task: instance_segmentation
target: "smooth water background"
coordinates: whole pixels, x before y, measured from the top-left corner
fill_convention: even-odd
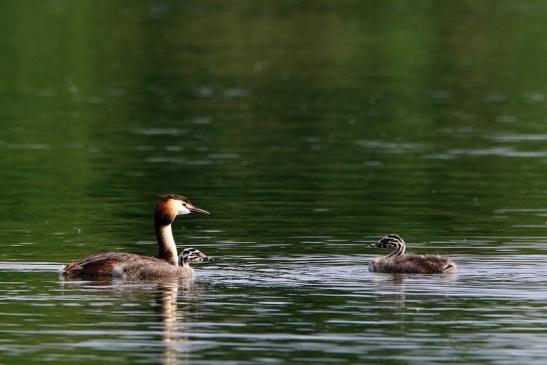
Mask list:
[[[450,364],[544,364],[547,360],[547,80],[546,3],[542,1],[277,1],[5,1],[0,4],[0,349],[0,364],[84,363],[281,364],[287,363]],[[62,280],[57,272],[63,263],[97,251],[116,250],[155,255],[152,213],[158,192],[179,192],[213,214],[178,218],[173,231],[180,246],[196,246],[217,260],[199,267],[196,282],[91,282]],[[443,276],[370,274],[366,268],[371,258],[380,253],[367,248],[367,243],[392,232],[402,234],[414,251],[451,255],[461,267],[459,274]]]

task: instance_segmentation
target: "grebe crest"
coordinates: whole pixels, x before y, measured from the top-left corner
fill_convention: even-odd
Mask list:
[[[394,273],[438,273],[453,272],[457,271],[457,266],[450,258],[436,255],[425,255],[405,254],[405,250],[406,246],[404,241],[398,234],[388,234],[375,243],[371,244],[370,247],[381,248],[389,248],[391,251],[387,256],[375,258],[369,265],[369,271],[373,272]]]
[[[194,248],[185,248],[179,256],[179,265],[182,266],[188,265],[191,263],[198,262],[202,262],[213,261],[213,258],[209,257],[199,250]]]
[[[155,210],[155,230],[159,251],[157,257],[142,256],[130,253],[118,252],[110,252],[94,254],[73,262],[64,267],[63,274],[70,276],[98,276],[102,277],[109,276],[118,277],[145,278],[175,276],[188,276],[194,274],[188,263],[196,261],[200,253],[203,257],[201,261],[205,261],[205,255],[196,249],[197,253],[188,252],[188,262],[183,267],[179,267],[179,258],[177,254],[177,248],[173,237],[171,225],[177,216],[193,213],[210,214],[205,210],[194,206],[186,197],[176,194],[160,195]]]

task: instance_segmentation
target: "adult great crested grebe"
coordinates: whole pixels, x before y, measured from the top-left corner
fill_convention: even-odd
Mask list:
[[[155,229],[159,252],[157,258],[122,252],[110,252],[94,254],[70,263],[63,268],[63,274],[67,276],[96,277],[148,278],[169,277],[187,277],[193,275],[193,269],[189,266],[189,262],[202,261],[208,261],[207,256],[195,249],[187,252],[188,256],[184,257],[185,250],[179,261],[177,250],[173,236],[171,226],[177,215],[195,213],[210,214],[205,210],[195,207],[186,197],[174,194],[160,196],[155,211]]]
[[[369,271],[373,272],[390,273],[444,273],[457,271],[457,266],[450,258],[436,255],[427,255],[405,254],[405,243],[399,235],[395,234],[389,234],[377,242],[370,245],[370,247],[381,248],[389,248],[392,250],[389,255],[375,258],[369,265]]]

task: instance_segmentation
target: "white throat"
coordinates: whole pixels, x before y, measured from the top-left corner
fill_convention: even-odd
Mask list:
[[[170,225],[162,226],[156,228],[156,232],[159,249],[159,253],[158,258],[163,259],[167,261],[174,266],[178,266],[178,258],[176,244],[172,232],[171,224]]]

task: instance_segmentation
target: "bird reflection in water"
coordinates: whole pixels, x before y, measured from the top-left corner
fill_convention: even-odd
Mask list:
[[[192,310],[201,303],[201,299],[204,293],[204,286],[190,280],[182,279],[176,279],[162,282],[158,286],[156,302],[161,313],[162,329],[163,365],[182,364],[186,364],[189,360],[188,355],[190,350],[188,340],[187,331],[185,324]],[[181,300],[180,296],[185,296],[184,300]]]
[[[95,311],[96,305],[101,304],[102,317],[115,317],[120,315],[129,316],[128,326],[132,325],[131,320],[136,324],[141,322],[143,317],[148,317],[151,311],[156,313],[156,323],[147,323],[142,332],[159,333],[159,338],[153,339],[151,345],[156,345],[157,341],[161,341],[161,359],[163,364],[184,364],[188,363],[191,350],[187,334],[188,330],[185,325],[194,311],[200,307],[205,295],[206,285],[196,282],[194,278],[173,278],[139,281],[131,281],[113,278],[106,280],[84,280],[80,278],[69,280],[64,279],[60,282],[62,288],[68,291],[64,294],[76,295],[80,298],[79,301],[90,306],[91,312]],[[131,313],[124,310],[120,311],[120,306],[132,306]],[[77,289],[84,289],[84,294]],[[78,290],[76,294],[72,289]],[[109,333],[106,329],[105,335]]]
[[[395,274],[376,274],[372,276],[371,281],[374,286],[374,292],[386,302],[386,305],[395,308],[406,308],[407,296],[437,295],[441,292],[446,291],[454,281],[458,279],[457,274],[448,274],[440,276],[421,274],[422,275],[394,273]]]
[[[375,291],[390,307],[399,308],[404,308],[406,296],[405,297],[406,282],[407,278],[406,274],[383,274],[381,275],[375,275],[371,278],[375,288]]]

